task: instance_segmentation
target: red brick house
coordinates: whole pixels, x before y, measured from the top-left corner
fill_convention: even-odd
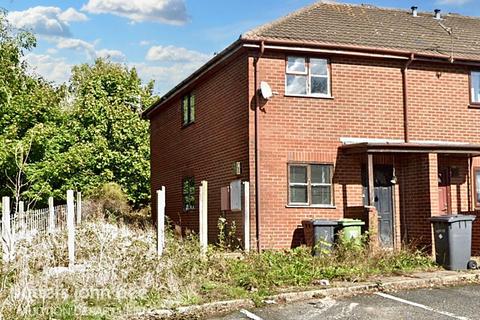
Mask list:
[[[175,224],[185,229],[198,230],[198,186],[203,179],[209,181],[209,240],[215,241],[218,231],[216,225],[221,213],[221,189],[237,178],[250,182],[250,215],[252,248],[286,248],[302,243],[301,221],[308,218],[337,219],[347,217],[368,218],[368,205],[378,210],[380,243],[387,248],[413,242],[424,247],[432,244],[432,233],[429,218],[438,215],[473,212],[480,206],[480,136],[480,19],[451,14],[417,12],[416,7],[411,10],[382,9],[372,6],[317,3],[281,19],[248,32],[164,96],[143,114],[151,121],[151,162],[152,208],[155,208],[155,191],[163,185],[167,188],[167,214]],[[474,224],[474,252],[480,252],[480,221]],[[275,95],[266,100],[259,89],[262,82],[268,83]],[[226,212],[226,219],[242,224],[242,212]],[[234,163],[240,163],[241,174],[231,169]]]

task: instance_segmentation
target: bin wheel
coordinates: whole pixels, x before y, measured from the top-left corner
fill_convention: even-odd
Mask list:
[[[469,260],[471,261],[468,261],[467,268],[471,270],[474,270],[478,268],[477,262],[473,260]]]

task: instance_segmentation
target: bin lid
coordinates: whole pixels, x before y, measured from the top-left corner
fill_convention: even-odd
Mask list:
[[[462,221],[474,221],[476,218],[476,216],[472,215],[448,215],[444,216],[439,216],[430,218],[430,221],[433,222],[437,222],[452,223]]]
[[[312,220],[313,227],[314,226],[336,226],[338,225],[338,221],[330,220]]]
[[[353,219],[342,219],[338,221],[338,224],[344,226],[361,226],[365,225],[365,222],[361,220]]]

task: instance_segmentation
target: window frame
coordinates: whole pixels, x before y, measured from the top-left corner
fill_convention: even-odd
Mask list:
[[[475,70],[471,70],[469,74],[469,96],[470,106],[472,106],[476,108],[480,108],[480,100],[478,101],[474,101],[473,93],[473,74],[476,73],[480,78],[480,70],[476,69]]]
[[[310,168],[309,164],[297,164],[291,163],[293,164],[288,164],[288,204],[294,206],[309,206],[310,200],[310,188],[309,184],[310,180]],[[291,187],[294,186],[306,186],[307,188],[307,201],[306,203],[298,202],[292,202],[291,199]],[[306,183],[291,183],[291,173],[290,168],[292,167],[306,167],[307,169],[307,179]]]
[[[299,207],[322,208],[335,208],[334,185],[333,179],[334,171],[334,163],[305,163],[293,162],[287,164],[287,205],[289,207]],[[291,186],[300,185],[304,186],[306,183],[291,183],[291,174],[290,167],[307,167],[307,203],[295,202],[291,202]],[[330,186],[330,204],[312,204],[312,187],[316,186]],[[326,166],[330,167],[330,183],[312,183],[311,171],[312,166]]]
[[[194,176],[186,176],[182,178],[182,206],[183,212],[188,212],[196,209],[196,193],[195,180]],[[190,180],[193,184],[193,187],[192,194],[187,194],[185,191],[185,183]],[[193,205],[187,207],[186,195],[187,196],[192,196],[193,198]]]
[[[477,172],[480,173],[480,167],[477,166],[472,168],[473,174],[473,190],[474,204],[474,208],[476,209],[480,209],[480,202],[478,201],[477,188],[478,187],[480,187],[477,184]]]
[[[182,127],[186,127],[194,123],[195,123],[196,112],[196,100],[195,93],[192,91],[182,96],[181,101],[181,110],[182,120],[181,118],[182,123]],[[188,112],[187,121],[185,121],[185,113],[184,104],[186,99],[188,99],[188,103],[187,110]],[[193,99],[193,105],[192,102],[192,97]]]
[[[329,58],[321,57],[303,56],[291,55],[287,55],[285,59],[285,69],[284,71],[285,75],[284,96],[299,97],[326,98],[329,99],[333,98],[332,93],[332,83],[331,62]],[[306,84],[306,94],[287,93],[287,83],[288,75],[305,76],[307,77]],[[312,77],[327,77],[327,94],[319,93],[311,93],[311,87]],[[306,72],[288,72],[288,58],[301,58],[305,60]],[[317,75],[312,73],[311,62],[312,58],[314,60],[322,60],[326,61],[327,71],[327,75]]]

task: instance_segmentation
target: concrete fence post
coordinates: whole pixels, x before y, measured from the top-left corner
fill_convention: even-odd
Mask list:
[[[249,253],[250,249],[250,185],[248,181],[244,181],[246,182],[243,182],[243,196],[244,204],[243,209],[244,217],[243,221],[244,227],[244,251]]]
[[[81,224],[82,218],[82,197],[81,192],[77,192],[76,211],[76,224],[79,225]]]
[[[19,201],[19,205],[18,210],[19,210],[17,218],[17,225],[19,222],[20,226],[20,233],[21,235],[25,235],[27,230],[26,231],[27,227],[25,213],[25,206],[24,201]]]
[[[199,195],[199,234],[201,254],[204,255],[206,254],[208,247],[208,181],[202,181],[201,183]]]
[[[166,196],[166,191],[163,185],[160,190],[157,190],[157,254],[160,258],[163,254],[165,242],[165,218]]]
[[[53,197],[49,197],[48,200],[49,213],[48,218],[48,231],[49,233],[53,233],[55,229],[55,218],[54,205],[54,201]]]
[[[10,261],[13,254],[11,229],[10,210],[10,197],[3,197],[2,200],[2,231],[1,229],[2,239],[3,261],[8,262]]]
[[[69,267],[73,267],[75,262],[75,243],[74,245],[75,237],[75,225],[74,198],[74,194],[73,190],[68,190],[67,193],[67,242],[69,262]]]

